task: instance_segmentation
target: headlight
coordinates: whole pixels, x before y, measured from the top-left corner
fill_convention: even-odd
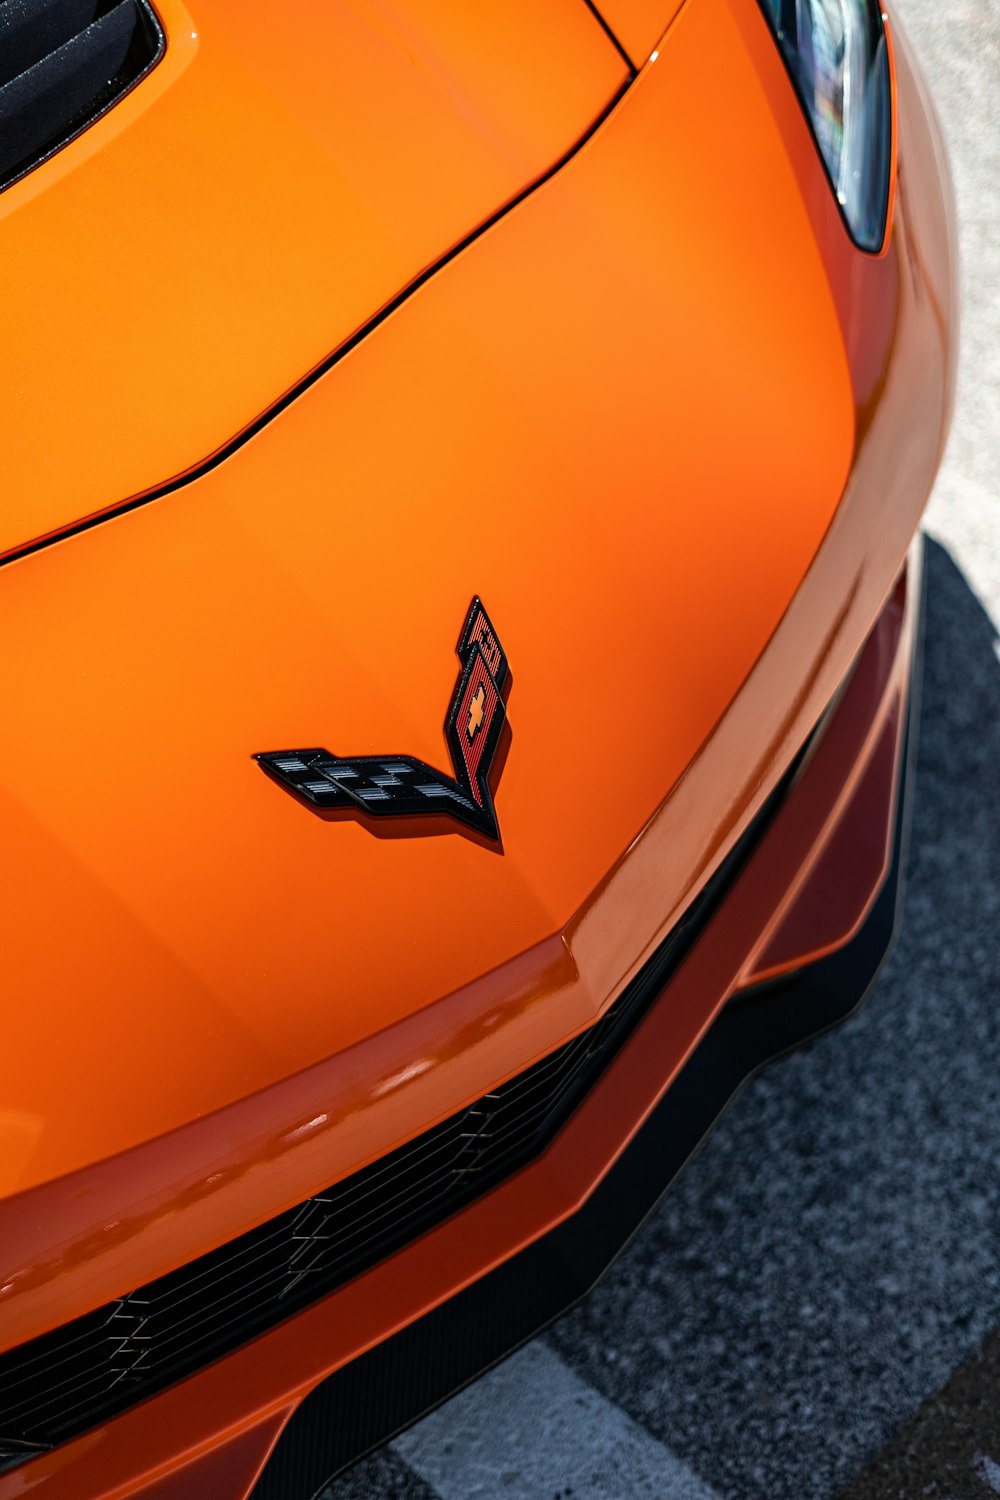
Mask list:
[[[761,0],[811,124],[839,204],[856,243],[865,250],[878,251],[884,238],[889,189],[891,146],[891,109],[888,52],[880,5],[869,0]]]

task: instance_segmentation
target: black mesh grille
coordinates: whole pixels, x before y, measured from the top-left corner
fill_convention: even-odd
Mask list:
[[[60,148],[113,104],[157,61],[164,47],[163,32],[146,0],[0,0],[0,189],[7,186]]]
[[[792,774],[792,770],[742,840],[639,975],[597,1023],[472,1105],[362,1170],[215,1251],[51,1333],[0,1356],[0,1470],[25,1462],[34,1453],[70,1439],[221,1355],[337,1287],[457,1210],[535,1156],[552,1138],[663,987],[664,982],[748,852]]]

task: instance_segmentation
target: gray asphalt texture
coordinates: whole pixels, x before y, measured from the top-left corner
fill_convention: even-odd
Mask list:
[[[889,1468],[856,1475],[914,1419],[938,1456],[954,1407],[931,1403],[933,1418],[916,1413],[966,1360],[989,1373],[975,1353],[1000,1323],[1000,661],[996,624],[1000,614],[1000,0],[899,0],[946,126],[957,184],[963,256],[963,357],[953,438],[928,514],[928,589],[924,696],[904,918],[899,943],[866,1009],[846,1026],[769,1069],[746,1089],[628,1252],[586,1302],[544,1335],[545,1347],[723,1496],[741,1500],[823,1500],[853,1481],[857,1496],[1000,1493],[1000,1469],[985,1455],[967,1489],[915,1467],[890,1485]],[[436,1493],[390,1448],[359,1466],[327,1490],[328,1500],[428,1500]],[[531,1466],[543,1425],[527,1419],[495,1488],[509,1500],[553,1494]],[[442,1420],[457,1473],[475,1436],[456,1402]]]

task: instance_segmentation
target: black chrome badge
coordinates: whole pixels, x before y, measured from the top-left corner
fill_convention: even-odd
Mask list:
[[[447,815],[497,841],[499,831],[488,779],[507,714],[502,694],[508,675],[507,659],[479,597],[472,601],[457,647],[461,668],[444,724],[454,772],[453,778],[408,755],[342,757],[322,748],[261,753],[254,757],[265,771],[289,790],[318,808],[360,811],[369,817],[405,817],[430,814]]]

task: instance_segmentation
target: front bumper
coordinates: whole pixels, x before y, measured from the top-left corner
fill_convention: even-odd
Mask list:
[[[738,859],[687,951],[626,1041],[548,1148],[512,1177],[346,1285],[240,1349],[109,1422],[0,1479],[0,1499],[38,1492],[50,1500],[142,1495],[157,1500],[206,1495],[228,1500],[284,1500],[313,1494],[329,1477],[504,1355],[581,1296],[622,1248],[741,1083],[768,1059],[840,1021],[859,1003],[885,955],[894,930],[906,822],[909,727],[914,717],[921,567],[916,547],[848,679]],[[775,951],[814,959],[818,940],[827,956],[762,985],[750,983]],[[710,1026],[707,997],[730,1001]],[[824,937],[816,913],[825,906],[829,914]]]

